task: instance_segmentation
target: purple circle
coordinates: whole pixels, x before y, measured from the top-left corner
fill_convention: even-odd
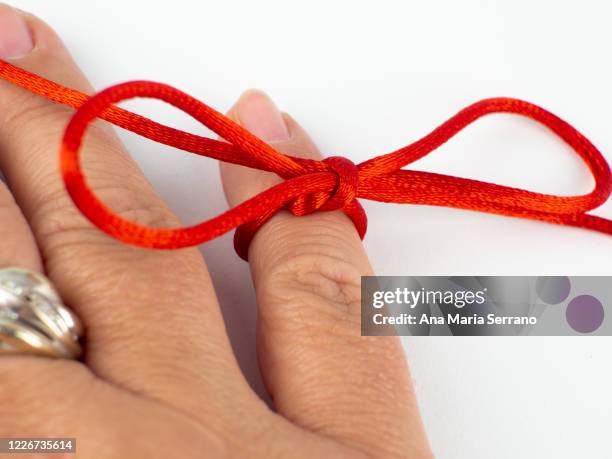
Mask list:
[[[565,276],[555,276],[557,277],[550,276],[542,277],[538,277],[536,281],[536,292],[541,300],[548,304],[558,304],[567,299],[570,293],[571,287],[570,279]]]
[[[581,295],[572,299],[568,305],[566,311],[566,319],[570,326],[576,331],[580,333],[590,333],[595,331],[602,325],[604,318],[604,309],[602,303],[596,298],[590,295]]]

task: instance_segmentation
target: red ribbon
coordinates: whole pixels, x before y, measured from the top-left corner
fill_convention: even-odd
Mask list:
[[[386,202],[454,207],[586,228],[612,235],[612,221],[585,213],[605,203],[612,191],[612,178],[609,165],[593,144],[569,124],[542,108],[524,101],[508,98],[485,99],[465,108],[422,139],[394,152],[376,157],[357,165],[342,157],[330,157],[321,161],[298,158],[282,154],[228,118],[194,98],[172,87],[160,83],[136,81],[113,86],[91,97],[4,62],[0,60],[0,77],[51,100],[77,109],[66,128],[60,151],[61,173],[68,192],[79,209],[91,222],[110,235],[124,242],[144,247],[172,249],[201,244],[237,227],[234,242],[239,255],[246,260],[250,242],[258,229],[280,209],[287,209],[298,217],[318,211],[342,210],[350,217],[362,239],[366,232],[367,218],[357,198]],[[282,177],[284,181],[218,216],[193,226],[181,228],[152,228],[139,225],[122,218],[101,202],[87,184],[79,162],[79,150],[88,124],[96,118],[100,118],[157,142],[219,160],[272,172]],[[501,112],[522,115],[543,124],[565,141],[584,160],[595,180],[595,187],[590,194],[570,197],[549,195],[468,179],[427,172],[403,170],[405,166],[427,155],[468,125],[484,115]],[[219,135],[229,143],[195,135],[168,127],[115,106],[118,102],[135,97],[143,97],[160,99],[184,111]]]

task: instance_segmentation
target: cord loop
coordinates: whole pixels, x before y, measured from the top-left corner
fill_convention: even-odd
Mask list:
[[[352,221],[360,238],[364,237],[367,227],[367,217],[357,198],[389,203],[442,206],[543,221],[560,225],[580,227],[612,235],[612,220],[586,213],[604,203],[612,192],[612,172],[605,158],[589,140],[569,124],[549,111],[525,101],[502,97],[482,100],[463,109],[420,140],[390,153],[377,156],[356,166],[348,159],[337,156],[318,161],[285,155],[204,103],[168,85],[147,81],[134,81],[113,86],[93,96],[66,87],[0,60],[0,77],[45,98],[77,109],[65,130],[60,152],[60,171],[68,192],[79,210],[94,224],[111,236],[127,243],[150,248],[174,249],[201,244],[236,228],[234,243],[239,256],[247,260],[249,244],[258,230],[281,209],[288,209],[298,217],[318,211],[342,210]],[[222,161],[276,173],[286,180],[217,216],[192,226],[179,228],[158,228],[142,226],[119,215],[101,201],[87,182],[79,160],[79,151],[88,125],[98,117],[142,136],[170,146]],[[464,178],[404,168],[430,153],[477,119],[493,113],[507,113],[525,116],[547,127],[574,150],[590,170],[595,180],[595,187],[590,193],[574,196],[556,196]],[[135,97],[146,97],[160,99],[184,111],[222,137],[226,142],[199,136],[165,126],[116,106],[118,102]]]

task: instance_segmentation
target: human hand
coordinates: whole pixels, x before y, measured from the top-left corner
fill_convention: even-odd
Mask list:
[[[251,390],[240,371],[228,341],[215,292],[199,250],[158,251],[135,248],[113,240],[91,225],[72,204],[59,177],[56,150],[71,111],[0,81],[0,166],[9,187],[0,184],[0,267],[17,266],[47,273],[65,301],[83,321],[87,332],[83,362],[19,355],[1,356],[0,407],[0,437],[77,437],[79,458],[268,457],[424,458],[431,455],[420,419],[401,345],[396,337],[360,337],[360,276],[373,274],[364,250],[352,223],[340,212],[320,213],[298,218],[282,212],[261,228],[251,244],[249,255],[259,310],[257,327],[259,364],[275,409],[270,409]],[[106,203],[127,219],[149,226],[176,226],[179,222],[152,188],[106,124],[91,126],[83,153],[89,183]],[[93,91],[54,32],[37,18],[0,5],[0,57],[60,83],[87,92]],[[264,93],[246,92],[231,110],[229,116],[280,150],[296,156],[320,157],[315,146],[295,120],[280,114]],[[221,171],[227,199],[232,206],[280,181],[275,175],[222,163]]]

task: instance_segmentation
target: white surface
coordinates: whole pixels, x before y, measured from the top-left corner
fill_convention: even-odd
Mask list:
[[[221,110],[227,110],[243,89],[256,86],[266,90],[310,131],[326,154],[344,154],[357,162],[416,140],[460,108],[480,98],[501,95],[523,98],[547,107],[582,130],[612,160],[610,44],[612,40],[609,1],[431,1],[427,2],[289,1],[115,1],[94,2],[14,0],[13,4],[42,16],[60,32],[97,88],[136,77],[171,83]],[[603,338],[425,338],[404,340],[430,439],[438,458],[612,458],[608,434],[612,421],[611,373],[612,340]],[[611,274],[612,238],[585,231],[456,210],[365,203],[371,222],[366,244],[377,273],[390,275],[463,274]],[[515,117],[497,116],[482,120],[415,167],[554,193],[569,194],[589,191],[592,183],[582,163],[544,129]],[[152,181],[184,219],[190,223],[221,212],[225,207],[215,162],[172,151],[131,137],[125,139]],[[246,373],[254,374],[254,302],[247,266],[233,254],[230,235],[203,247],[223,303],[232,338]],[[195,124],[154,103],[138,104],[139,112],[190,130]],[[612,204],[597,212],[612,218]]]

